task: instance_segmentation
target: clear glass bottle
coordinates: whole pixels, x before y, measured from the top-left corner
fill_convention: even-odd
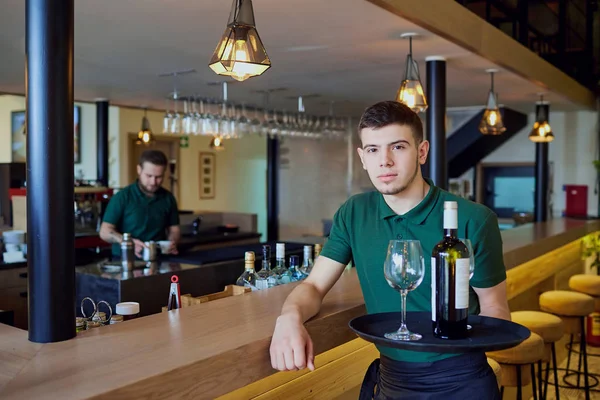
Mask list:
[[[276,276],[273,270],[271,270],[271,249],[269,245],[263,245],[262,250],[263,255],[262,266],[261,270],[257,274],[258,276],[257,287],[261,290],[273,287],[278,284]]]
[[[299,281],[303,279],[303,275],[301,271],[300,272],[300,267],[299,256],[295,255],[294,255],[290,257],[289,269],[290,277],[291,282],[295,282]]]
[[[256,284],[257,284],[258,277],[256,273],[254,268],[255,258],[255,252],[249,251],[245,253],[245,270],[242,274],[237,280],[235,285],[249,287],[253,290],[259,290]]]
[[[301,267],[300,266],[300,271],[303,275],[302,279],[305,279],[310,273],[312,269],[314,264],[313,261],[312,250],[312,246],[308,245],[305,245],[303,249],[303,263]]]
[[[285,284],[291,282],[291,277],[290,273],[286,267],[285,258],[285,243],[276,243],[276,266],[274,271],[278,281],[278,284]]]

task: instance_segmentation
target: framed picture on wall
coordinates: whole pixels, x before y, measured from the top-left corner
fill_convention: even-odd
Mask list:
[[[199,163],[199,195],[200,199],[214,199],[216,194],[216,156],[214,153],[200,152]]]
[[[26,112],[24,111],[15,111],[11,112],[11,128],[12,150],[12,162],[26,162]],[[74,106],[74,163],[77,164],[81,162],[81,106]]]

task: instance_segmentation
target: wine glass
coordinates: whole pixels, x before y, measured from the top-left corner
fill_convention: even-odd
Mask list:
[[[474,258],[474,254],[472,244],[470,240],[465,238],[459,238],[459,240],[463,242],[465,244],[469,251],[470,256],[469,267],[469,280],[473,277],[475,265]]]
[[[386,280],[390,286],[401,293],[402,302],[401,307],[402,316],[400,328],[395,332],[385,333],[385,337],[392,340],[413,341],[421,339],[422,335],[415,333],[409,331],[406,325],[406,299],[408,292],[417,288],[424,278],[425,270],[423,251],[419,240],[390,240],[388,246],[387,255],[384,265],[384,275]]]

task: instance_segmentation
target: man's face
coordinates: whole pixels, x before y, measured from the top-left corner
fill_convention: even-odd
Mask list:
[[[394,195],[406,190],[416,178],[420,167],[426,161],[429,145],[426,140],[416,145],[411,127],[394,124],[377,129],[363,128],[361,132],[362,148],[357,149],[363,165],[376,189],[383,194]]]
[[[148,193],[155,193],[161,186],[164,176],[165,171],[166,167],[156,165],[149,162],[144,162],[142,166],[138,165],[137,170],[139,178],[139,182],[144,191]]]

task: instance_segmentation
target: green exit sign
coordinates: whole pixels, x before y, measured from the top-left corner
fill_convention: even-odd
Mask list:
[[[189,146],[189,137],[187,136],[182,136],[180,139],[180,148],[188,148]]]

